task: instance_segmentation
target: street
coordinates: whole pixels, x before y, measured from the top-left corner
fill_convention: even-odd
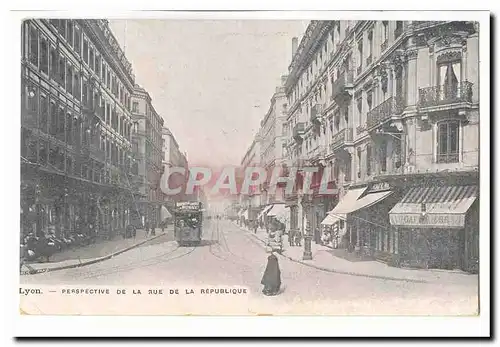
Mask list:
[[[285,314],[290,310],[304,304],[313,305],[316,314],[374,314],[438,314],[442,315],[473,314],[477,312],[478,298],[477,286],[466,284],[427,284],[385,280],[338,274],[322,271],[279,257],[283,285],[280,295],[273,297],[264,297],[261,292],[260,280],[266,265],[267,254],[261,244],[252,237],[232,223],[225,220],[214,220],[205,224],[202,244],[197,247],[180,247],[174,242],[157,240],[124,253],[109,260],[83,267],[29,276],[21,276],[21,284],[78,285],[114,285],[132,286],[143,285],[166,286],[243,286],[248,288],[252,298],[261,301]]]

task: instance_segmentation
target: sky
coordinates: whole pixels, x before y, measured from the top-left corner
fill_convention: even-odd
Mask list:
[[[239,164],[258,130],[260,123],[270,106],[270,100],[283,75],[287,73],[292,51],[291,42],[293,37],[301,37],[307,25],[305,21],[274,21],[251,20],[240,21],[164,20],[141,19],[137,20],[110,20],[110,26],[132,65],[137,83],[146,89],[152,97],[154,106],[159,115],[163,117],[165,124],[173,133],[182,151],[187,152],[189,164],[219,166]]]

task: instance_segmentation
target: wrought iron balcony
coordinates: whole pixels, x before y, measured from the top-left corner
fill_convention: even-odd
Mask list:
[[[385,51],[387,49],[388,45],[388,40],[386,39],[381,45],[381,52]]]
[[[446,23],[445,21],[414,21],[413,24],[414,29],[422,29]]]
[[[422,88],[419,89],[419,107],[421,108],[437,106],[450,104],[464,102],[472,102],[472,89],[473,83],[465,81],[455,85],[445,85]]]
[[[391,97],[386,100],[373,109],[367,113],[367,128],[370,129],[376,127],[384,122],[388,119],[395,115],[400,114],[404,109],[404,101],[402,97]]]
[[[459,153],[457,152],[453,153],[449,152],[451,153],[438,154],[437,157],[437,163],[455,163],[459,161]]]
[[[293,129],[293,137],[297,142],[302,141],[302,135],[304,134],[305,130],[305,123],[301,122],[295,125]]]
[[[333,83],[332,88],[332,99],[336,99],[339,97],[349,93],[353,87],[353,72],[352,70],[349,70],[342,72],[335,82]]]
[[[352,143],[353,139],[353,129],[351,128],[345,128],[334,134],[332,138],[332,142],[330,146],[331,150],[334,151],[340,148],[348,143]]]
[[[370,54],[366,59],[366,66],[368,66],[372,63],[373,59],[373,56]]]

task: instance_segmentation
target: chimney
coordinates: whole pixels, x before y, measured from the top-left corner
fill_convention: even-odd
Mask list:
[[[295,57],[296,50],[297,52],[298,44],[298,39],[297,37],[293,37],[292,40],[292,59],[294,55]]]
[[[288,76],[286,75],[282,75],[281,78],[281,84],[283,87],[286,83]]]

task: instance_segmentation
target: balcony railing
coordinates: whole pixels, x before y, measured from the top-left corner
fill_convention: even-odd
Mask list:
[[[351,128],[344,128],[334,135],[333,134],[331,146],[329,147],[333,150],[335,150],[341,147],[347,143],[353,141],[353,129]]]
[[[394,115],[400,114],[404,108],[404,102],[403,98],[399,97],[391,97],[383,102],[373,109],[367,113],[367,128],[369,129],[379,125]]]
[[[455,153],[448,153],[438,154],[437,157],[437,163],[455,163],[459,161],[459,153],[457,152]]]
[[[381,52],[385,51],[387,49],[388,45],[388,40],[386,39],[381,45]]]
[[[302,139],[302,135],[304,134],[305,130],[305,123],[301,123],[303,122],[296,124],[293,129],[293,138],[297,141],[303,140]]]
[[[421,29],[431,27],[436,25],[446,23],[443,21],[414,21],[413,24],[414,29]]]
[[[423,88],[419,89],[419,107],[429,107],[464,102],[472,102],[472,83],[467,81],[462,82],[462,83],[454,85],[445,85]]]
[[[366,66],[368,66],[372,63],[373,59],[373,56],[371,54],[367,57],[366,62]]]
[[[342,72],[335,82],[333,83],[332,88],[332,99],[334,99],[348,91],[346,90],[353,87],[353,72],[352,70],[348,70],[343,72]]]

